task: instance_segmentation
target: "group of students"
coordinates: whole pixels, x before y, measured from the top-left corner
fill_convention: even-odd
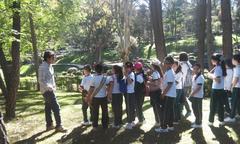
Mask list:
[[[188,104],[189,100],[192,104],[192,108],[195,120],[192,125],[193,128],[202,128],[202,102],[204,95],[204,76],[202,72],[202,66],[197,63],[192,66],[188,59],[188,55],[182,52],[179,56],[179,61],[175,60],[172,56],[167,56],[162,63],[158,60],[152,61],[151,66],[146,67],[140,59],[134,62],[127,62],[122,66],[114,65],[110,73],[104,72],[104,66],[101,64],[94,65],[95,72],[93,75],[90,64],[84,67],[84,75],[79,89],[82,93],[82,99],[83,125],[92,125],[94,130],[98,128],[99,112],[101,106],[102,116],[102,128],[107,129],[109,124],[108,109],[108,103],[111,103],[113,115],[113,128],[120,128],[123,124],[122,116],[123,114],[123,97],[126,105],[127,122],[124,128],[131,129],[136,125],[141,125],[145,123],[143,108],[144,99],[146,95],[150,97],[150,103],[153,109],[153,114],[155,118],[155,131],[159,133],[169,132],[174,130],[174,124],[179,124],[182,117],[183,107],[184,105],[187,112],[184,117],[191,115],[191,110]],[[235,122],[236,112],[240,113],[240,54],[235,54],[231,60],[224,60],[223,56],[219,54],[214,54],[211,58],[211,62],[214,67],[207,75],[212,81],[212,90],[210,104],[209,126],[213,125],[215,114],[218,113],[218,117],[220,122],[220,126],[224,125],[224,122]],[[45,62],[39,67],[39,74],[40,88],[45,100],[45,110],[47,126],[47,130],[53,129],[51,114],[53,110],[57,125],[55,130],[62,131],[67,130],[61,126],[61,122],[60,109],[54,93],[56,89],[53,73],[53,69],[51,65],[54,60],[52,52],[46,52],[44,55]],[[224,112],[228,113],[229,117],[224,119]],[[90,117],[88,117],[87,109],[90,109]],[[137,116],[138,122],[134,123]],[[231,96],[231,104],[228,103]]]

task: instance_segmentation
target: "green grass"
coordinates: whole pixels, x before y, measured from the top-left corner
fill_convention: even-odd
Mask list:
[[[175,131],[167,134],[156,134],[154,131],[154,118],[152,109],[149,102],[149,97],[146,98],[143,107],[146,122],[143,126],[139,126],[130,131],[121,128],[117,130],[110,128],[106,131],[103,131],[100,127],[96,132],[92,132],[90,127],[79,126],[82,119],[81,106],[81,99],[79,93],[68,93],[61,91],[56,93],[58,101],[61,106],[61,113],[64,126],[68,129],[68,133],[64,134],[60,133],[55,133],[54,131],[44,132],[45,128],[44,113],[44,103],[42,95],[38,92],[21,90],[18,95],[16,111],[17,117],[12,121],[6,123],[10,143],[23,144],[30,144],[34,143],[45,144],[53,144],[57,143],[64,144],[92,143],[103,144],[114,143],[118,144],[133,143],[144,143],[148,144],[157,143],[229,143],[240,143],[240,134],[239,119],[236,124],[218,128],[216,121],[216,127],[209,127],[206,125],[209,111],[209,99],[205,99],[203,102],[203,129],[193,129],[190,127],[191,121],[195,121],[193,115],[186,120],[182,120],[180,124],[175,126]],[[3,97],[0,97],[0,110],[5,108],[1,107],[3,103]],[[126,122],[126,114],[123,115],[124,122]],[[112,117],[111,110],[110,112],[110,117]],[[111,123],[112,119],[110,119]]]

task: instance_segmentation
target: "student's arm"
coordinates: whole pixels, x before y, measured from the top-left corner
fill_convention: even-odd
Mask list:
[[[94,86],[91,86],[88,92],[88,94],[86,98],[86,101],[89,103],[91,103],[92,99],[92,95],[95,88]]]
[[[232,83],[232,88],[236,86],[239,80],[239,77],[234,77]]]
[[[168,82],[167,87],[163,90],[162,94],[164,97],[171,88],[173,84],[173,82]]]
[[[112,92],[114,84],[113,80],[112,82],[111,80],[109,84],[107,87],[107,96],[109,101],[113,100],[112,99]]]
[[[39,85],[40,83],[43,88],[44,86],[44,89],[51,91],[53,91],[53,86],[52,88],[51,83],[50,85],[47,81],[47,73],[48,69],[43,67],[40,67],[39,70]]]
[[[194,95],[200,91],[202,86],[202,84],[198,84],[196,88],[191,92],[190,96],[193,97],[194,97]]]

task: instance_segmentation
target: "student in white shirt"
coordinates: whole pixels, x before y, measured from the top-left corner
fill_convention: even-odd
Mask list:
[[[212,63],[215,67],[208,73],[208,77],[213,80],[212,86],[212,90],[210,104],[209,124],[209,126],[212,126],[214,121],[215,114],[218,113],[218,118],[220,122],[220,124],[218,125],[223,126],[224,124],[224,103],[223,101],[225,92],[224,91],[224,78],[227,74],[226,72],[225,63],[223,60],[223,56],[219,54],[216,54],[211,57],[211,61]]]
[[[135,80],[135,104],[136,114],[138,118],[138,125],[142,125],[144,123],[145,119],[143,113],[143,108],[142,110],[144,100],[145,92],[145,75],[143,69],[143,64],[141,62],[137,62],[134,64]]]
[[[126,62],[124,66],[124,78],[127,85],[127,92],[124,94],[126,106],[127,119],[127,123],[125,127],[127,129],[132,129],[135,125],[134,120],[135,122],[135,90],[134,92],[135,84],[135,76],[133,70],[133,64],[130,62]]]
[[[226,122],[234,122],[236,121],[235,116],[236,116],[236,112],[240,105],[240,54],[237,54],[233,56],[232,61],[233,65],[235,66],[234,71],[232,85],[233,90],[232,92],[232,96],[231,105],[232,109],[231,112],[230,117],[226,118],[225,121]]]
[[[174,105],[174,123],[178,124],[181,118],[182,108],[183,103],[184,105],[183,99],[184,95],[183,90],[183,75],[182,68],[179,62],[177,61],[175,61],[173,65],[173,69],[175,73],[176,90],[177,95],[176,98]]]
[[[160,65],[161,65],[160,61],[156,60],[154,61],[153,61],[151,65],[152,67],[151,73],[149,73],[148,78],[147,85],[149,88],[150,104],[152,105],[155,118],[155,127],[160,127],[160,124],[163,123],[163,110],[164,100],[161,99],[161,92],[162,94],[161,86],[163,75],[162,69],[161,69]]]
[[[194,73],[192,80],[192,86],[191,91],[190,98],[189,98],[192,103],[192,107],[195,118],[195,123],[193,123],[191,127],[194,128],[201,128],[202,126],[202,100],[204,96],[204,77],[201,72],[201,65],[199,64],[195,64],[193,67],[193,75]]]
[[[174,103],[176,96],[176,88],[174,72],[172,68],[173,63],[174,65],[174,60],[171,56],[167,56],[164,60],[164,65],[166,69],[166,71],[163,78],[163,86],[161,98],[164,99],[165,99],[164,110],[164,119],[163,123],[160,128],[156,128],[155,131],[158,132],[162,133],[164,132],[173,131],[174,129],[173,125],[174,117]]]
[[[109,82],[107,78],[103,73],[103,65],[101,64],[96,64],[95,67],[96,74],[93,77],[92,82],[90,88],[88,92],[87,101],[92,105],[93,111],[93,120],[92,124],[93,126],[93,130],[96,130],[98,126],[99,112],[99,107],[101,107],[102,113],[102,123],[103,129],[107,129],[108,127],[109,118],[108,115],[108,105],[107,107],[109,97],[108,96],[109,89]]]
[[[232,94],[231,93],[232,86],[233,74],[233,66],[232,61],[231,59],[227,59],[225,64],[226,68],[227,76],[224,77],[224,89],[226,94],[224,96],[224,107],[225,113],[226,111],[229,115],[231,111],[229,103],[229,98],[230,98]]]
[[[122,123],[122,118],[123,110],[122,106],[123,100],[123,96],[119,88],[119,81],[124,78],[123,77],[122,67],[118,66],[119,65],[114,65],[112,69],[112,71],[113,75],[110,78],[110,94],[112,94],[111,98],[112,102],[112,107],[114,118],[113,128],[120,128],[120,126]]]
[[[191,86],[192,70],[192,66],[190,62],[189,61],[188,54],[186,52],[182,52],[181,54],[180,52],[179,58],[180,64],[182,68],[183,76],[183,99],[182,99],[184,103],[184,106],[187,112],[185,115],[185,118],[189,117],[191,114],[191,110],[188,102],[187,97],[189,97],[191,90]]]
[[[89,65],[85,65],[87,66],[84,66],[83,70],[84,76],[81,82],[80,87],[80,89],[79,87],[81,94],[82,92],[82,106],[83,120],[82,125],[87,126],[93,124],[91,123],[93,119],[92,118],[92,108],[91,108],[86,100],[86,97],[88,92],[90,88],[93,77],[91,74],[91,66]],[[87,109],[90,108],[90,121],[88,118]]]

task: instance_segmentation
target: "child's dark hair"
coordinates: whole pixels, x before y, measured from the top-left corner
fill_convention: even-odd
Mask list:
[[[91,66],[89,65],[85,65],[83,69],[89,71],[87,72],[91,72]]]
[[[181,52],[183,53],[180,53],[179,57],[179,61],[188,61],[189,59],[188,58],[188,54],[185,52]]]
[[[123,74],[122,67],[118,66],[119,65],[114,65],[113,68],[117,77],[117,79],[122,79],[123,78]]]
[[[182,68],[179,62],[178,61],[174,61],[174,65],[175,64],[178,66],[175,72],[177,74],[180,72],[182,72]]]
[[[128,61],[128,62],[125,63],[125,67],[129,68],[133,68],[133,63]]]
[[[233,59],[237,61],[239,64],[240,62],[240,54],[235,54],[234,56],[233,54]]]
[[[95,68],[96,73],[101,74],[103,71],[103,65],[101,64],[97,64],[96,63]]]
[[[232,60],[231,59],[227,59],[226,61],[225,59],[225,64],[230,68],[232,69],[234,67],[232,63]]]
[[[163,77],[163,72],[160,66],[158,65],[152,64],[153,68],[157,71],[158,71],[161,77]]]
[[[225,61],[223,60],[223,56],[220,54],[214,54],[216,55],[212,55],[211,59],[217,62],[217,65],[220,65],[222,69],[223,73],[223,76],[226,76],[227,74],[226,70]]]
[[[198,80],[196,79],[202,74],[201,69],[201,64],[197,63],[192,66],[195,67],[195,66],[199,68],[200,70],[200,71],[196,76],[194,80]]]
[[[165,56],[164,63],[169,64],[174,64],[174,60],[172,56],[167,56],[166,58]]]
[[[47,59],[53,57],[55,55],[53,51],[49,50],[48,50],[44,52],[44,56],[43,57],[44,61],[47,61]]]

